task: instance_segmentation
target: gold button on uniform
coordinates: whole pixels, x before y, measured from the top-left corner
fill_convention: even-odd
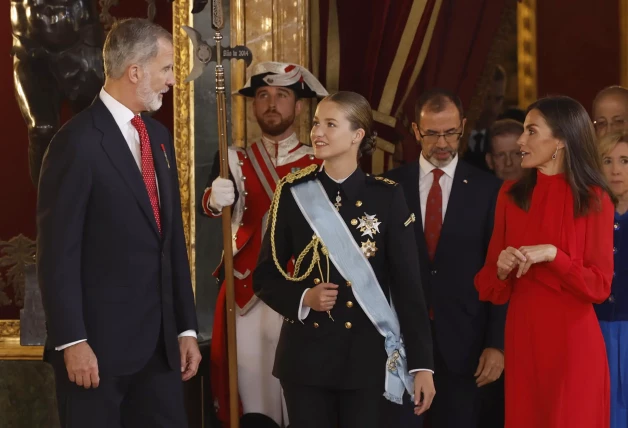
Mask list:
[[[314,282],[315,285],[317,285],[321,283],[321,280],[319,278],[315,278],[313,282]]]
[[[319,326],[320,325],[316,322],[314,322],[313,326],[315,327],[313,328],[318,328]]]
[[[355,207],[361,207],[362,205],[362,201],[358,200],[355,205],[357,206]]]
[[[345,328],[347,329],[351,329],[352,327],[352,326],[351,322],[346,322],[345,324]]]
[[[349,287],[353,286],[352,285],[351,281],[346,281],[346,285]]]
[[[358,224],[358,220],[356,219],[352,219],[351,221],[351,225],[356,226]]]
[[[353,306],[353,302],[351,301],[347,301],[346,303],[346,307],[348,308],[352,308]]]

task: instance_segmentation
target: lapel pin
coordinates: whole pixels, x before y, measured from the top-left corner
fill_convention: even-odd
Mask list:
[[[465,180],[464,178],[463,183],[468,184],[468,180],[466,178]]]
[[[167,165],[167,166],[170,170],[170,166],[168,158],[166,152],[164,144],[161,144],[160,146],[164,154],[164,157],[166,161]]]

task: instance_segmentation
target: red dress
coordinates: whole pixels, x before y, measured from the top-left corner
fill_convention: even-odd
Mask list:
[[[548,176],[538,172],[529,212],[518,208],[507,193],[512,183],[503,186],[498,197],[494,228],[485,265],[475,278],[475,285],[482,300],[502,305],[510,300],[505,329],[505,372],[506,428],[608,428],[610,417],[610,385],[605,345],[592,304],[601,302],[609,296],[613,270],[613,225],[614,208],[610,198],[597,188],[594,193],[603,197],[601,210],[595,205],[588,215],[574,218],[572,191],[563,174]],[[509,246],[517,247],[552,243],[558,249],[554,262],[533,264],[525,276],[517,279],[515,269],[505,281],[498,280],[496,265],[500,252]]]

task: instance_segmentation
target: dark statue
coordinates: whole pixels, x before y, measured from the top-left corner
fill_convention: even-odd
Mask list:
[[[30,175],[33,182],[37,186],[42,158],[52,137],[60,127],[60,113],[63,102],[67,101],[73,112],[77,113],[89,105],[97,95],[104,82],[102,55],[104,33],[100,22],[95,0],[11,0],[11,20],[13,37],[14,79],[17,100],[28,127],[29,146],[28,150]]]

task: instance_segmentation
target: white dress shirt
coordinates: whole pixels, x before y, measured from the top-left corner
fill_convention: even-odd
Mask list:
[[[437,168],[437,167],[430,163],[421,153],[419,161],[420,169],[419,191],[422,221],[423,228],[425,225],[425,218],[427,199],[430,189],[433,183],[434,176],[431,171]],[[458,161],[458,155],[456,155],[448,165],[440,169],[445,173],[440,178],[439,182],[442,192],[442,220],[444,223],[448,202],[451,192],[454,176]]]
[[[133,112],[109,94],[102,88],[99,95],[100,99],[105,105],[112,115],[122,134],[128,145],[132,155],[139,169],[141,170],[141,157],[140,140],[138,132],[131,122],[134,116]],[[87,340],[83,339],[54,348],[58,351]],[[193,330],[188,330],[179,334],[179,337],[189,336],[197,338],[197,333]],[[159,197],[159,187],[157,187]]]

